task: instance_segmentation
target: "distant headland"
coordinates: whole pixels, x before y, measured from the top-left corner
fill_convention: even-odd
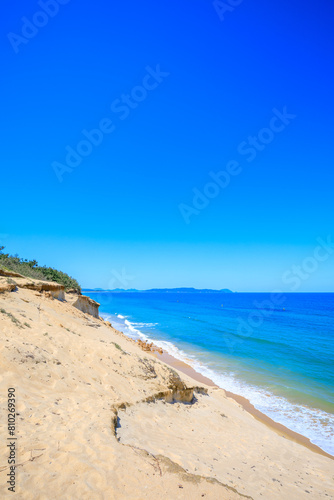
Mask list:
[[[185,287],[181,288],[157,288],[145,290],[129,289],[119,289],[121,288],[113,289],[109,289],[107,290],[99,288],[89,289],[87,288],[83,290],[86,292],[102,292],[125,293],[235,293],[228,289],[213,290],[215,289],[200,289]]]

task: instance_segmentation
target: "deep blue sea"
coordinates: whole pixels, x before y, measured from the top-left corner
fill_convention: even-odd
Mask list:
[[[250,293],[131,293],[85,292],[101,304],[101,315],[130,337],[150,340],[174,356],[184,361],[225,389],[248,398],[255,407],[276,421],[305,436],[324,450],[334,455],[334,294],[289,293],[278,296]]]

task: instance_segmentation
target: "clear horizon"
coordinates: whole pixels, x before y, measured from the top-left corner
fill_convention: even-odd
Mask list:
[[[240,292],[334,292],[333,173],[332,120],[334,109],[332,86],[334,5],[324,1],[307,6],[300,0],[270,4],[242,2],[223,13],[214,2],[195,2],[190,5],[139,3],[91,5],[62,0],[53,12],[41,2],[18,0],[13,8],[6,5],[1,21],[2,36],[4,115],[1,156],[2,172],[0,243],[7,251],[69,273],[85,288],[225,288]]]
[[[267,294],[272,293],[276,293],[274,292],[260,291],[256,292],[250,291],[244,291],[240,292],[227,289],[199,289],[191,287],[166,288],[141,289],[122,289],[119,288],[113,289],[91,288],[82,288],[83,291],[88,290],[92,292],[97,291],[116,292],[114,291],[129,292],[135,290],[135,292],[146,292],[152,290],[178,290],[182,288],[189,289],[193,289],[198,291],[202,290],[206,290],[216,292],[220,292],[225,293],[224,290],[228,290],[228,292],[235,293],[248,293],[253,294],[259,293]],[[291,293],[304,293],[308,294],[313,293],[326,293],[330,294],[334,292],[324,292],[320,291],[318,292],[282,292],[282,294]]]

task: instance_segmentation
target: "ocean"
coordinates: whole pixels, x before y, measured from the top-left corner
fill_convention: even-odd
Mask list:
[[[334,455],[334,293],[289,293],[278,296],[262,293],[118,293],[89,291],[85,293],[101,304],[100,314],[112,323],[114,327],[134,339],[146,339],[153,342],[175,357],[187,362],[197,371],[213,380],[218,386],[247,398],[256,408],[276,421],[305,436],[325,451]]]

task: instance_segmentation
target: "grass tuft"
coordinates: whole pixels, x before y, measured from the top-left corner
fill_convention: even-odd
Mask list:
[[[6,311],[5,309],[1,308],[0,311],[1,313],[6,315],[10,318],[13,323],[21,328],[23,328],[20,322],[13,314]]]

